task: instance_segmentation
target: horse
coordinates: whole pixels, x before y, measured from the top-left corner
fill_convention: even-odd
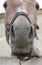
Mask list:
[[[11,48],[12,54],[15,55],[19,56],[20,60],[21,59],[23,58],[20,58],[20,56],[24,58],[24,56],[28,56],[30,58],[34,56],[32,56],[33,50],[33,43],[36,33],[35,34],[36,27],[38,29],[39,28],[37,24],[37,11],[39,7],[38,3],[34,0],[6,0],[6,3],[5,1],[4,6],[6,11],[5,16],[5,29],[6,35],[6,39]],[[40,57],[38,55],[35,56]]]

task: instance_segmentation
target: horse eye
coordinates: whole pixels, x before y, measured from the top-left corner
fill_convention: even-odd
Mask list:
[[[37,11],[39,8],[39,4],[37,3],[35,7],[36,7]]]
[[[5,3],[3,5],[6,10],[7,7],[7,2],[5,0]]]

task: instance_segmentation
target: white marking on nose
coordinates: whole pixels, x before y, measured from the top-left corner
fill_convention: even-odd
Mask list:
[[[27,15],[27,12],[25,8],[19,7],[17,11],[18,12],[25,12]]]

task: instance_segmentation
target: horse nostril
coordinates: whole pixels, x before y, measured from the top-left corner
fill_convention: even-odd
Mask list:
[[[32,38],[33,36],[33,30],[32,26],[30,32],[29,37]]]
[[[31,26],[30,36],[33,32],[33,30]]]
[[[13,37],[14,35],[13,24],[11,27],[11,33]]]
[[[13,26],[12,24],[11,28],[12,34],[13,32]]]

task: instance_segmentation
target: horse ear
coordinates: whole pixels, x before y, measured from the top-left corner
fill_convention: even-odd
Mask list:
[[[5,1],[5,3],[3,5],[6,10],[7,7],[7,1]]]

